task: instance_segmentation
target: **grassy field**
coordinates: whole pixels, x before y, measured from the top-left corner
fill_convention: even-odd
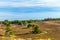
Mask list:
[[[6,25],[1,23],[0,24],[0,40],[60,40],[60,20],[50,20],[52,21],[48,20],[50,21],[37,21],[27,23],[30,24],[38,25],[39,29],[43,32],[36,34],[32,34],[31,31],[33,30],[32,27],[28,28],[27,29],[26,25],[20,24],[13,24],[15,23],[11,24],[12,32],[17,36],[13,38],[14,37],[10,38],[12,37],[2,37],[5,35],[6,29]]]

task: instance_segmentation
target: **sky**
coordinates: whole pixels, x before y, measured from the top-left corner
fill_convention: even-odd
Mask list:
[[[51,18],[60,18],[60,0],[0,0],[0,20],[25,20],[34,19],[38,19]]]

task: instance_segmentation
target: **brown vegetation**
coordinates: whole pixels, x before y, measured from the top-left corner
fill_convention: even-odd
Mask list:
[[[53,20],[49,21],[39,21],[35,22],[37,21],[28,23],[29,24],[34,24],[39,26],[39,29],[43,32],[38,34],[33,34],[29,33],[34,29],[25,27],[25,25],[17,24],[12,23],[11,25],[12,29],[12,30],[15,34],[17,37],[24,38],[37,38],[35,37],[40,38],[52,38],[52,40],[60,40],[60,26],[59,22],[60,24],[60,19],[59,21],[57,20],[53,21],[55,20],[51,21]],[[4,33],[5,34],[6,25],[2,24],[0,24],[0,34],[2,37]]]

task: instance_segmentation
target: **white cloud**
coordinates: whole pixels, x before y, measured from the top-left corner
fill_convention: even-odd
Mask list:
[[[11,7],[15,7],[28,6],[47,6],[56,7],[60,7],[60,0],[19,0],[21,1],[17,0],[9,0],[11,1],[8,0],[4,1],[0,1],[0,7],[4,6],[2,7],[6,6]]]
[[[37,6],[41,5],[40,6],[45,4],[38,4],[26,2],[0,2],[0,7],[6,7],[4,6],[11,7],[18,7],[27,6],[25,7],[30,6]]]

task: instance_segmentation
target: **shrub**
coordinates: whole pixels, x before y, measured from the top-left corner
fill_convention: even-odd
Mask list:
[[[28,24],[27,21],[22,21],[22,25],[26,27],[27,27]]]
[[[10,24],[11,23],[7,20],[6,20],[2,23],[6,25]]]
[[[28,24],[27,27],[28,28],[32,27],[32,25],[30,24]]]
[[[29,24],[28,23],[27,28],[33,27],[32,28],[36,26],[33,24]]]
[[[38,26],[36,24],[33,28],[32,34],[33,33],[34,34],[41,33],[41,31],[40,31]]]
[[[12,29],[9,23],[5,22],[7,23],[6,28],[5,36],[10,37],[14,36],[14,32],[13,34]]]

